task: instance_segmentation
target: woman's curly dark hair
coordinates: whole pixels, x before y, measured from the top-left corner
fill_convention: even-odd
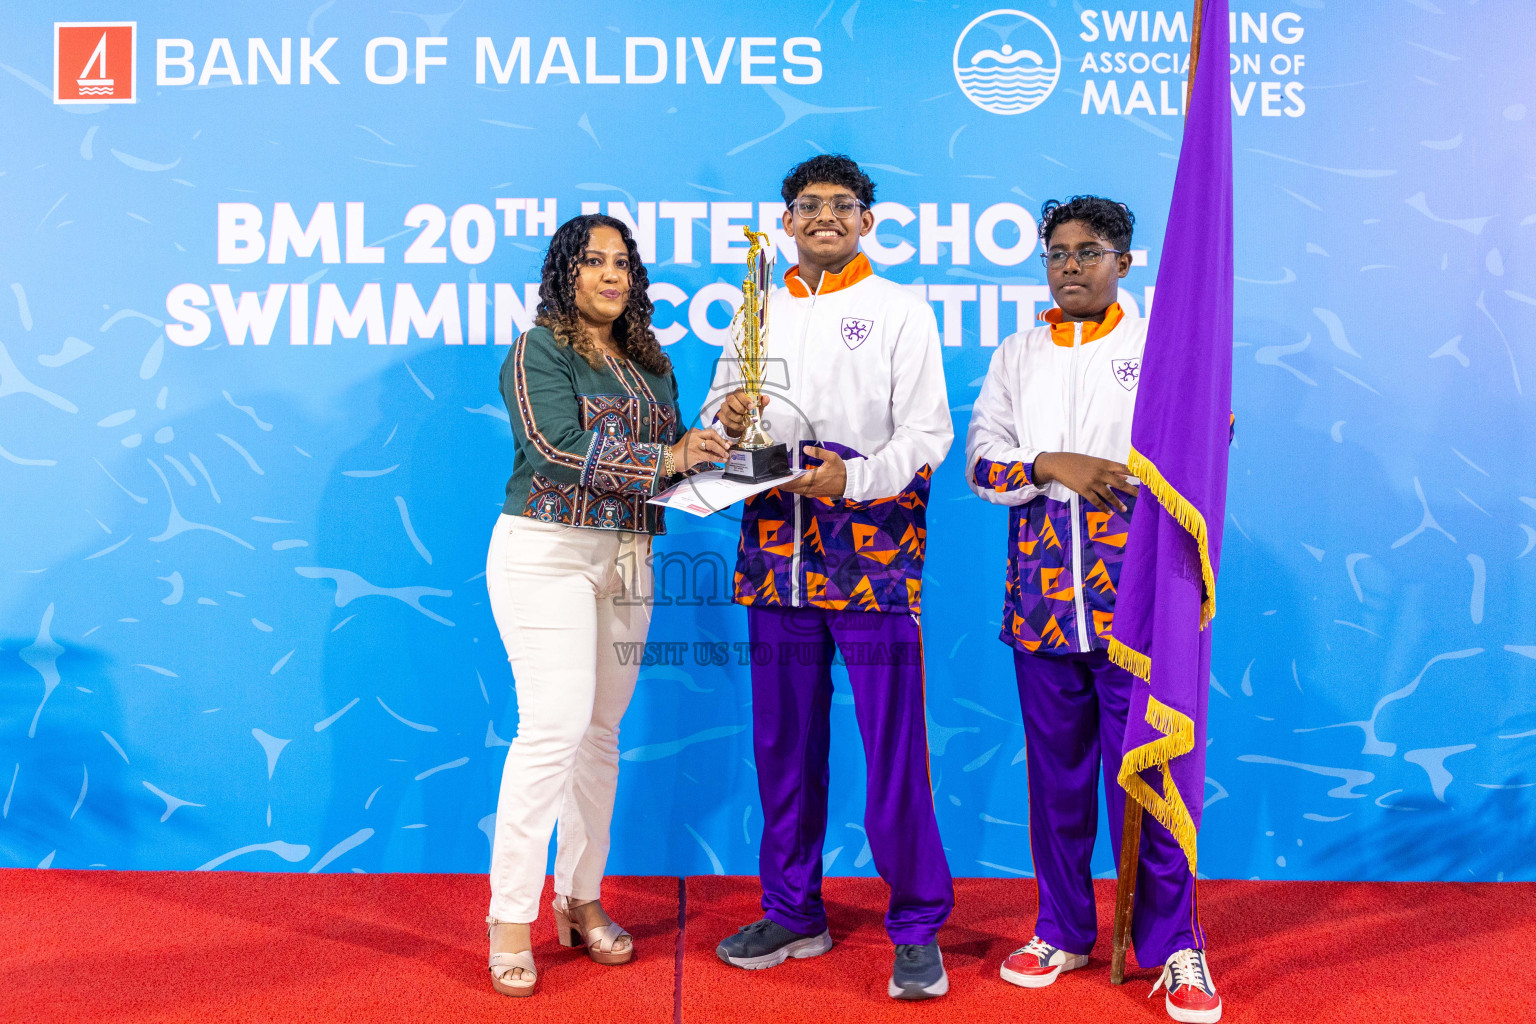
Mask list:
[[[653,305],[647,294],[648,276],[629,227],[619,219],[599,214],[583,214],[562,224],[553,235],[543,264],[540,298],[534,323],[552,330],[558,343],[569,346],[595,368],[603,366],[603,352],[583,326],[578,316],[575,292],[578,264],[596,227],[607,227],[618,231],[627,246],[629,263],[629,295],[624,311],[613,324],[613,338],[628,358],[653,374],[666,375],[672,365],[651,328]]]

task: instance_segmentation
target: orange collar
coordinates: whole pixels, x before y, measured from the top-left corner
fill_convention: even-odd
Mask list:
[[[814,294],[823,295],[848,288],[862,280],[873,275],[872,267],[866,255],[860,251],[839,273],[823,272],[819,287],[814,293],[800,276],[797,264],[789,268],[784,275],[784,283],[792,295],[798,298],[807,298]]]
[[[1051,325],[1051,337],[1054,344],[1063,347],[1073,347],[1075,331],[1074,322],[1063,322],[1060,308],[1053,308],[1040,315],[1040,319]],[[1101,323],[1085,322],[1083,328],[1082,343],[1086,344],[1110,333],[1123,318],[1123,310],[1117,302],[1109,306]]]

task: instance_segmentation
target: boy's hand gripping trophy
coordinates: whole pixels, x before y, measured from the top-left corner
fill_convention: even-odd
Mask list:
[[[768,300],[774,262],[767,235],[743,227],[750,244],[747,255],[748,274],[743,283],[743,302],[731,324],[732,338],[741,374],[742,390],[748,400],[749,422],[741,438],[733,444],[725,466],[724,477],[735,481],[757,483],[788,475],[790,470],[787,444],[774,441],[761,424],[760,398],[765,375]]]

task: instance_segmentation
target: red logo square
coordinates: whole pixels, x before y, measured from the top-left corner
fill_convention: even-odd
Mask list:
[[[94,22],[90,23],[55,23],[54,103],[136,103],[136,22]]]

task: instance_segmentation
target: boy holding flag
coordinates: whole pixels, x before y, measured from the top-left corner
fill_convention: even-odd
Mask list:
[[[1233,245],[1229,16],[1227,0],[1195,0],[1186,121],[1157,281],[1157,316],[1140,340],[1141,325],[1114,321],[1116,284],[1129,265],[1130,211],[1095,198],[1045,206],[1042,228],[1050,286],[1059,306],[1051,326],[1014,337],[995,356],[968,437],[968,478],[975,491],[1014,506],[1004,638],[1014,644],[1029,755],[1031,834],[1041,900],[1036,936],[1003,965],[1004,978],[1030,988],[1051,984],[1062,971],[1083,965],[1093,942],[1093,907],[1088,865],[1097,815],[1095,786],[1099,753],[1115,782],[1106,781],[1111,829],[1118,851],[1122,821],[1141,835],[1121,855],[1115,981],[1127,915],[1139,963],[1165,965],[1152,993],[1166,987],[1165,1008],[1174,1020],[1211,1024],[1222,1016],[1195,907],[1196,840],[1203,805],[1208,681],[1231,432]],[[1053,359],[1057,330],[1072,322],[1071,360]],[[1149,492],[1128,526],[1135,481]],[[1056,525],[1070,525],[1070,568],[1060,553],[1066,541]],[[1105,351],[1084,357],[1083,341],[1090,334]],[[1104,362],[1127,396],[1104,386]],[[1055,417],[1040,418],[1038,406],[1055,398]]]
[[[1044,315],[1045,324],[1007,339],[996,353],[975,405],[967,439],[967,483],[983,500],[1011,507],[1002,640],[1012,646],[1026,737],[1031,848],[1040,900],[1035,936],[1001,965],[1003,980],[1031,989],[1052,984],[1061,973],[1087,965],[1097,926],[1090,866],[1098,818],[1097,784],[1102,759],[1113,845],[1118,851],[1127,792],[1118,783],[1128,712],[1137,679],[1109,657],[1119,577],[1139,488],[1127,464],[1148,324],[1116,303],[1119,280],[1128,273],[1134,217],[1125,205],[1095,196],[1076,196],[1064,203],[1046,202],[1041,219],[1042,257],[1056,307]],[[1143,829],[1134,939],[1139,963],[1165,963],[1169,1014],[1179,1021],[1217,1021],[1221,1004],[1204,957],[1204,937],[1196,913],[1194,876],[1179,841],[1155,820]]]

